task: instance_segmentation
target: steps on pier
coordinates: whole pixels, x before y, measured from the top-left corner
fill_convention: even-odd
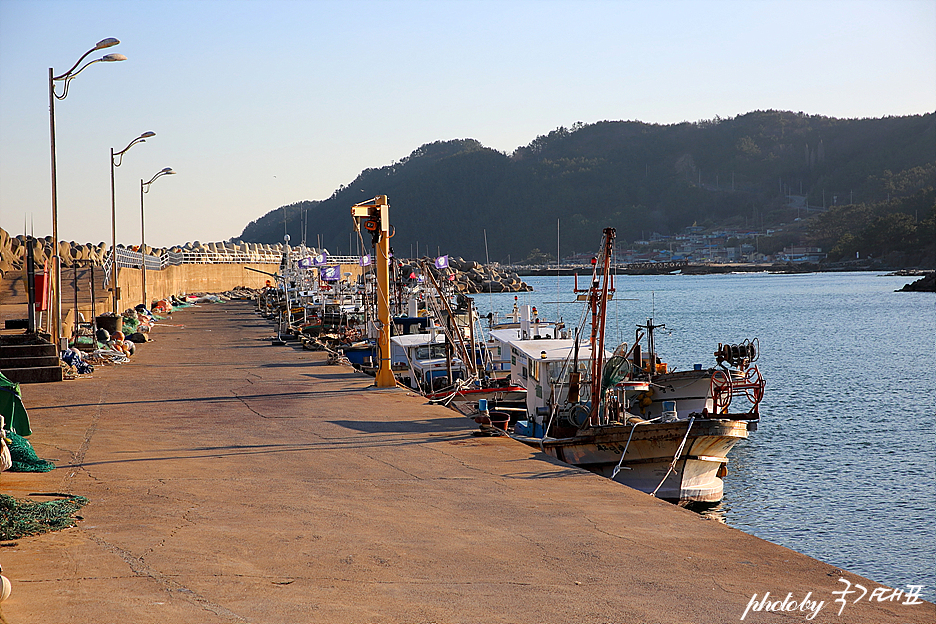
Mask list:
[[[31,334],[8,334],[0,336],[0,371],[6,377],[12,381],[20,383],[38,383],[63,381],[63,370],[59,363],[59,357],[55,346],[38,336]]]

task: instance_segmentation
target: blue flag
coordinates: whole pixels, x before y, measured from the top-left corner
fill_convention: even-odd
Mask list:
[[[322,280],[327,281],[340,281],[340,266],[329,266],[321,268],[321,276]]]
[[[327,262],[327,258],[328,256],[327,252],[323,251],[317,256],[313,257],[313,263],[317,266],[324,266]]]
[[[448,255],[443,255],[445,256],[440,256],[435,259],[435,267],[438,269],[444,269],[449,267],[449,259]]]
[[[362,267],[371,265],[371,258],[369,254],[360,257],[360,264]]]

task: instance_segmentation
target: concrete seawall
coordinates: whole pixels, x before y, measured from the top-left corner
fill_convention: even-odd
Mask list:
[[[847,580],[873,590],[878,584],[580,470],[572,469],[510,439],[472,437],[473,422],[400,389],[372,389],[370,378],[325,362],[323,354],[270,345],[271,327],[244,301],[182,309],[153,331],[154,342],[142,346],[131,364],[97,370],[90,379],[22,387],[38,456],[54,460],[59,468],[47,474],[1,473],[2,492],[24,499],[31,492],[68,492],[90,498],[77,528],[19,540],[0,549],[4,574],[13,581],[13,596],[1,606],[5,617],[15,623],[166,622],[405,622],[720,623],[740,621],[753,597],[770,592],[770,602],[824,601],[814,622],[882,623],[934,622],[934,605],[849,599],[844,606],[834,602]],[[778,613],[750,609],[744,622],[803,622],[808,611]]]
[[[213,264],[186,264],[146,271],[146,291],[148,302],[186,293],[219,293],[240,287],[261,288],[271,277],[266,273],[278,273],[278,264],[247,264],[217,263]],[[70,337],[78,311],[87,319],[113,310],[113,290],[103,284],[104,267],[95,266],[96,298],[93,308],[89,294],[86,267],[78,269],[80,277],[78,303],[76,307],[71,277],[76,269],[67,268],[63,271],[62,290],[63,333]],[[0,285],[0,321],[10,318],[27,318],[26,290],[21,270],[15,270],[3,276]],[[120,267],[118,271],[119,298],[117,309],[122,312],[143,302],[142,269]],[[341,274],[351,273],[352,279],[361,273],[361,266],[341,264]]]
[[[267,275],[249,269],[271,273],[278,273],[278,266],[269,264],[244,265],[240,264],[186,264],[177,266],[169,266],[161,270],[147,270],[146,275],[147,298],[151,301],[185,293],[202,292],[222,292],[240,286],[260,289],[271,278]],[[142,283],[142,269],[119,268],[118,283],[120,288],[119,311],[134,306],[143,301]]]

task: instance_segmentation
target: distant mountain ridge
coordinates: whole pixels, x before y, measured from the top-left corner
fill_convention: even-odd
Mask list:
[[[795,219],[798,213],[794,205],[823,207],[847,204],[871,204],[936,186],[936,113],[876,119],[839,119],[781,111],[757,111],[732,118],[666,125],[629,121],[606,121],[556,129],[507,155],[471,139],[441,141],[421,146],[404,159],[381,168],[364,170],[350,185],[339,188],[326,200],[301,202],[276,209],[247,225],[240,237],[242,241],[271,243],[283,240],[285,218],[293,244],[302,239],[303,228],[310,246],[319,241],[333,253],[348,251],[351,205],[378,195],[388,195],[397,255],[408,256],[418,240],[420,255],[445,253],[484,261],[486,240],[491,261],[521,260],[536,249],[555,253],[558,227],[562,255],[593,250],[602,227],[616,226],[620,240],[633,241],[657,232],[671,235],[692,224],[760,229]]]

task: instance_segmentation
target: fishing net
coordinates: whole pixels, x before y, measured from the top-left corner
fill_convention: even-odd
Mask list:
[[[37,502],[19,500],[9,495],[0,494],[0,540],[12,540],[27,536],[42,534],[75,526],[77,519],[73,515],[89,501],[86,497],[60,494],[49,495],[66,497],[57,500]]]
[[[122,329],[123,333],[128,334],[136,332],[139,326],[139,321],[135,318],[127,316],[122,316]]]
[[[13,432],[5,432],[5,437],[11,454],[12,462],[11,472],[47,472],[51,471],[55,468],[55,464],[50,461],[38,458],[29,441]]]
[[[625,378],[630,373],[631,369],[630,363],[626,358],[619,356],[612,356],[605,364],[602,376],[602,389],[606,389],[611,388]]]

